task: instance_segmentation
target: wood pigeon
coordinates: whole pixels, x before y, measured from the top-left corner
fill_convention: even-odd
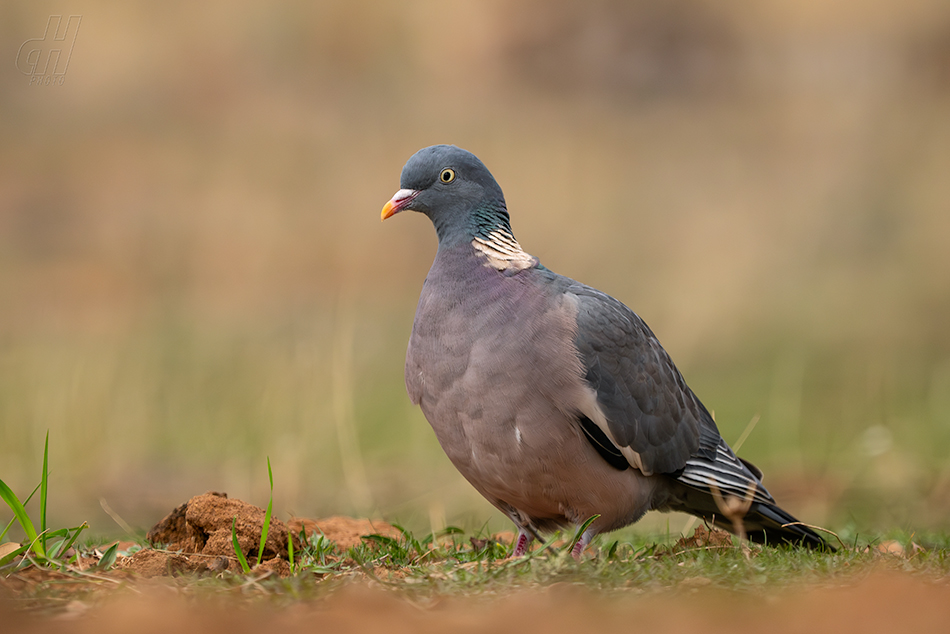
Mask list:
[[[473,154],[452,145],[437,145],[417,151],[403,167],[399,190],[382,209],[382,220],[407,209],[423,213],[433,222],[438,236],[438,252],[423,285],[408,346],[404,379],[412,402],[419,405],[452,463],[483,496],[512,520],[520,530],[512,555],[523,556],[532,538],[566,525],[580,526],[596,514],[572,552],[578,558],[594,535],[630,525],[650,510],[687,512],[760,543],[785,543],[832,549],[819,535],[779,507],[762,483],[762,471],[736,455],[722,438],[711,415],[690,388],[647,324],[623,303],[604,293],[547,269],[514,238],[502,190],[484,164]],[[724,503],[741,501],[741,522],[723,515]]]

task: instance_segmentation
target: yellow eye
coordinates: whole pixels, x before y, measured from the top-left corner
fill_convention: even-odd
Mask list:
[[[440,174],[440,180],[444,183],[448,183],[452,182],[455,178],[455,172],[450,168],[444,168]]]

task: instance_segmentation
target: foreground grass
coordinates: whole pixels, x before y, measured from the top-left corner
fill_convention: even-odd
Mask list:
[[[285,554],[252,568],[262,558],[272,517],[274,476],[267,460],[271,496],[255,537],[256,551],[242,552],[235,527],[238,517],[230,521],[233,551],[206,556],[200,566],[175,569],[173,558],[182,556],[145,542],[77,543],[81,528],[53,530],[47,527],[48,439],[38,489],[40,496],[38,518],[31,517],[13,491],[0,479],[0,494],[15,517],[0,533],[0,600],[6,595],[19,608],[52,613],[69,606],[93,604],[118,592],[140,593],[145,576],[152,577],[147,584],[161,586],[187,597],[234,597],[279,605],[328,597],[344,586],[359,583],[384,588],[416,603],[447,597],[493,597],[516,591],[563,585],[580,587],[606,596],[708,587],[743,593],[766,593],[796,585],[843,585],[883,568],[931,578],[950,576],[950,534],[921,535],[902,532],[868,538],[846,528],[829,541],[838,542],[835,553],[747,544],[728,534],[699,526],[690,538],[658,539],[624,532],[598,537],[579,562],[570,556],[575,534],[558,534],[522,558],[511,558],[511,535],[469,534],[455,526],[420,537],[399,526],[372,527],[381,533],[363,534],[352,528],[344,538],[357,545],[343,548],[320,531],[299,526],[299,548],[290,539]],[[3,542],[3,537],[16,520],[27,535],[23,543]],[[142,554],[160,561],[158,569],[135,566],[135,554],[145,548],[154,552]]]
[[[323,600],[349,585],[360,584],[385,589],[413,603],[426,605],[446,597],[471,597],[484,600],[518,591],[563,586],[581,588],[606,597],[685,590],[706,587],[756,595],[777,593],[792,587],[829,587],[859,582],[875,571],[891,570],[928,578],[950,576],[950,553],[947,536],[935,536],[927,546],[919,546],[912,536],[846,545],[834,553],[739,544],[734,538],[724,540],[720,546],[705,546],[685,539],[669,545],[643,539],[626,542],[608,542],[589,550],[579,563],[567,553],[570,537],[543,545],[524,558],[510,559],[508,544],[450,529],[444,533],[419,539],[406,531],[400,540],[380,535],[365,536],[360,545],[342,551],[321,535],[312,536],[297,555],[292,575],[282,578],[271,571],[253,569],[244,575],[226,572],[167,576],[145,581],[123,568],[124,555],[120,554],[109,569],[95,563],[96,549],[89,545],[78,550],[76,561],[94,562],[83,570],[77,565],[46,566],[25,561],[0,571],[0,596],[7,594],[16,608],[48,614],[95,604],[122,593],[140,594],[143,587],[157,587],[189,599],[238,599],[245,603],[279,606]],[[128,544],[123,553],[130,554],[145,546]]]
[[[733,538],[723,546],[694,545],[683,539],[673,544],[659,544],[653,541],[610,542],[589,551],[579,563],[571,558],[565,545],[553,541],[521,559],[510,559],[507,545],[454,535],[451,540],[436,540],[428,551],[409,536],[401,541],[370,539],[340,560],[339,577],[367,578],[384,586],[420,596],[495,593],[517,588],[531,588],[563,583],[579,585],[602,592],[646,591],[681,586],[716,586],[729,590],[748,591],[801,583],[837,583],[882,567],[922,574],[947,575],[950,571],[950,550],[943,547],[921,548],[908,539],[905,546],[897,540],[840,549],[835,553],[823,553],[783,547],[745,546]],[[897,552],[885,553],[888,547]]]

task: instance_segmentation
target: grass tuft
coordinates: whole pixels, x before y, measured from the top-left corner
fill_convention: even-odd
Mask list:
[[[19,523],[26,537],[26,543],[0,557],[0,567],[6,566],[19,557],[18,567],[34,563],[45,566],[64,568],[69,562],[64,559],[78,537],[89,526],[84,522],[76,527],[51,530],[47,527],[47,506],[49,478],[48,462],[49,436],[47,431],[44,447],[43,469],[40,482],[23,504],[9,486],[0,479],[0,498],[13,513],[14,517],[0,534],[1,540],[15,521]],[[36,531],[36,526],[25,507],[39,488],[40,494],[40,532]],[[48,548],[49,540],[58,539]]]
[[[261,533],[257,561],[257,566],[263,562],[263,555],[271,521],[272,514],[274,485],[271,464],[268,456],[267,458],[267,464],[270,488],[270,498],[266,510]],[[288,540],[292,542],[293,539]]]
[[[36,530],[32,521],[22,504],[15,494],[3,480],[0,480],[0,497],[12,511],[16,520],[20,525],[26,535],[27,539],[30,543],[29,548],[33,549],[38,556],[45,558],[45,553],[41,542],[39,542]]]

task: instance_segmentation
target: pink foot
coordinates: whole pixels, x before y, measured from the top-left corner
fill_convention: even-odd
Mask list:
[[[593,536],[594,535],[587,529],[582,535],[571,551],[571,556],[579,562],[584,551],[589,544]]]
[[[511,557],[521,557],[526,554],[532,537],[522,530],[520,530],[516,539],[516,544]]]

